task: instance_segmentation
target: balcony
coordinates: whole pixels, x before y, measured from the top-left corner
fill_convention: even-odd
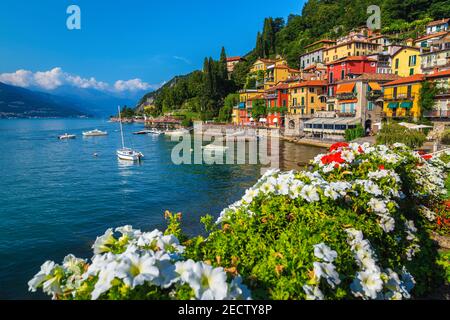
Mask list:
[[[335,111],[318,111],[314,114],[314,118],[335,118],[337,114]]]
[[[450,116],[450,111],[446,110],[434,110],[432,111],[428,111],[423,113],[423,116],[427,118],[449,118]]]
[[[337,99],[340,100],[352,100],[357,98],[357,95],[354,93],[344,93],[340,94],[337,94]]]
[[[383,95],[382,91],[369,91],[367,94],[367,99],[371,101],[373,101],[383,97]]]
[[[267,94],[266,97],[266,99],[270,100],[273,99],[277,99],[278,95],[279,94]]]
[[[342,118],[355,117],[356,113],[356,111],[354,112],[336,112],[337,117]]]
[[[385,101],[391,101],[408,100],[413,100],[415,99],[415,95],[409,94],[399,94],[395,95],[384,95],[383,97]]]

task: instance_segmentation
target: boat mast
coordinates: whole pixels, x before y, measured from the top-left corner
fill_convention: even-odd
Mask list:
[[[122,148],[125,149],[124,141],[123,130],[121,117],[121,113],[120,106],[118,106],[119,118],[121,133]]]

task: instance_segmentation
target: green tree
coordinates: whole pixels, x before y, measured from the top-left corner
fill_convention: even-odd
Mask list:
[[[258,119],[262,116],[265,116],[267,113],[267,109],[265,100],[261,99],[257,99],[259,100],[254,100],[252,106],[252,116],[254,119]]]
[[[221,122],[230,122],[231,120],[233,108],[239,103],[239,94],[234,93],[227,95],[227,96],[224,100],[224,106],[220,109],[218,119]]]
[[[415,130],[411,130],[407,128],[396,123],[389,124],[385,124],[380,131],[377,136],[376,142],[379,144],[392,145],[396,143],[402,143],[412,148],[421,147],[426,140],[426,136],[422,132]]]
[[[224,47],[222,47],[219,64],[219,71],[220,77],[224,80],[226,80],[228,77],[227,64],[227,57],[226,52]]]
[[[433,110],[433,108],[435,104],[435,96],[440,92],[439,88],[429,81],[426,81],[422,83],[419,94],[419,105],[420,109],[423,113],[425,111],[429,111]]]

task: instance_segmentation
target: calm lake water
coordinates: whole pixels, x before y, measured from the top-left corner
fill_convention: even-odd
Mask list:
[[[120,133],[118,123],[109,123],[105,120],[0,120],[0,262],[0,299],[40,299],[44,295],[27,293],[27,281],[36,273],[43,262],[50,259],[59,263],[68,252],[89,259],[92,253],[90,248],[96,236],[103,234],[107,228],[130,224],[142,230],[164,229],[163,211],[182,212],[185,231],[189,234],[201,233],[199,218],[208,213],[217,216],[224,207],[239,199],[245,190],[256,182],[260,175],[260,167],[248,165],[238,166],[174,165],[171,161],[171,151],[175,143],[163,136],[132,136],[132,132],[142,129],[142,125],[125,125],[126,144],[143,152],[147,158],[139,165],[129,165],[121,163],[116,159],[115,150],[120,147]],[[296,168],[323,150],[289,144],[281,144],[282,165],[286,169]],[[82,138],[81,132],[98,128],[109,132],[108,137]],[[66,132],[76,134],[78,139],[67,141],[58,141],[57,136]]]

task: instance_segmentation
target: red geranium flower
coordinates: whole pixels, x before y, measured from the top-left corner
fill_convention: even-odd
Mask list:
[[[360,145],[358,148],[358,151],[361,155],[362,153],[363,155],[364,151]]]
[[[424,154],[426,155],[422,155],[422,158],[425,160],[430,160],[434,157],[433,156],[429,154]]]
[[[349,147],[349,144],[344,142],[340,142],[333,144],[330,148],[330,152],[332,152],[336,150],[341,148],[345,148]]]
[[[377,168],[379,168],[379,170],[385,170],[385,166],[383,165],[381,165]]]

